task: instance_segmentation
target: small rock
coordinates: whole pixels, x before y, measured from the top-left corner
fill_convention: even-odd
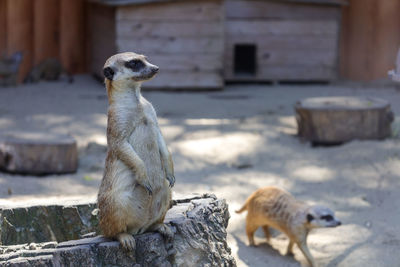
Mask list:
[[[228,164],[230,168],[231,167],[239,170],[251,168],[253,167],[253,164],[249,162],[245,161],[241,162],[235,162]]]
[[[239,170],[244,169],[252,168],[253,166],[252,164],[248,163],[244,163],[242,164],[234,165],[235,168]]]
[[[34,243],[30,243],[29,246],[29,250],[36,250],[37,249],[37,245]]]

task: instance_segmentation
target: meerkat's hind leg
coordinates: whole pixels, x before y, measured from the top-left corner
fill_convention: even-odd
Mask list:
[[[136,242],[134,237],[131,234],[127,233],[119,233],[117,237],[118,240],[121,244],[124,249],[132,251],[135,250],[136,246]]]
[[[164,237],[168,240],[172,240],[174,238],[174,234],[173,232],[166,224],[162,223],[158,223],[151,227],[150,230],[158,232]]]
[[[250,224],[248,219],[246,226],[246,232],[248,239],[250,247],[251,246],[256,246],[254,239],[254,234],[258,227],[258,226],[255,225],[251,223]]]
[[[286,255],[293,255],[293,247],[294,243],[290,238],[286,253]]]
[[[268,242],[270,240],[271,236],[269,229],[269,226],[268,225],[264,225],[263,227],[262,225],[262,228],[264,232],[265,236]]]

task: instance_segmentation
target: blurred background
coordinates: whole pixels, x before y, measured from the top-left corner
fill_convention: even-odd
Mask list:
[[[161,129],[173,156],[177,181],[174,190],[174,198],[191,193],[213,193],[228,201],[231,217],[228,230],[228,242],[239,266],[305,266],[306,260],[296,247],[294,258],[283,256],[288,240],[277,232],[269,245],[259,232],[256,237],[257,248],[248,247],[244,228],[246,216],[234,213],[251,193],[260,187],[272,185],[284,188],[303,201],[330,206],[343,223],[339,228],[314,231],[309,238],[309,247],[320,266],[398,266],[400,243],[400,141],[400,91],[398,85],[388,78],[388,71],[394,69],[400,42],[400,0],[92,0],[0,0],[0,136],[16,136],[23,140],[40,141],[57,151],[67,142],[70,146],[69,158],[73,171],[66,173],[15,173],[3,169],[0,173],[0,217],[2,207],[21,205],[68,203],[72,201],[94,202],[102,177],[106,153],[107,95],[104,88],[102,70],[105,60],[117,52],[132,51],[146,55],[150,62],[160,67],[160,73],[152,80],[143,84],[143,95],[155,106]],[[294,106],[304,98],[332,96],[380,98],[391,105],[389,132],[383,140],[355,140],[332,146],[320,146],[299,138]],[[344,128],[351,127],[353,120],[346,115],[342,117]],[[33,161],[40,149],[33,152],[27,162]],[[52,162],[47,167],[57,167],[57,161]],[[12,160],[0,158],[0,164]]]
[[[108,56],[117,52],[133,50],[147,55],[164,70],[158,79],[147,86],[157,88],[221,88],[225,82],[246,81],[250,82],[269,81],[334,81],[341,79],[356,81],[368,81],[386,78],[387,71],[393,67],[400,39],[398,11],[400,7],[400,2],[396,0],[274,0],[270,1],[250,0],[159,1],[99,0],[94,1],[76,0],[0,0],[0,55],[9,56],[18,51],[24,52],[19,74],[19,81],[23,80],[33,67],[49,58],[57,58],[70,74],[90,73],[99,75],[105,60]]]

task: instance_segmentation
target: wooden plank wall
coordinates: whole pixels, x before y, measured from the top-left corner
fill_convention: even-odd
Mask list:
[[[7,12],[6,7],[7,9],[6,1],[4,0],[0,0],[0,57],[4,56],[3,53],[6,53],[7,43],[7,33],[6,31],[7,27],[7,23],[6,16]]]
[[[348,6],[343,7],[343,13],[341,43],[340,72],[342,78],[347,79],[361,81],[367,81],[387,78],[387,70],[394,69],[397,52],[400,47],[400,0],[350,0]]]
[[[60,57],[65,68],[73,72],[78,73],[86,72],[86,55],[85,36],[86,32],[85,21],[85,0],[61,0],[60,7]]]
[[[87,43],[88,67],[91,73],[100,79],[104,78],[102,70],[105,62],[109,57],[117,52],[116,43],[115,44],[116,37],[115,20],[116,8],[99,4],[91,3],[88,9],[88,19],[87,32],[88,34]]]
[[[23,61],[20,70],[19,79],[20,83],[34,65],[47,58],[54,57],[58,57],[61,61],[64,67],[71,73],[80,73],[86,71],[85,26],[85,13],[86,7],[85,0],[0,0],[0,56],[9,56],[18,51],[23,51]]]
[[[60,44],[59,35],[59,16],[60,2],[52,0],[33,0],[34,5],[33,30],[34,31],[33,38],[33,46],[34,64],[37,64],[47,58],[59,56],[59,42]]]
[[[117,38],[117,48],[119,52],[132,51],[147,55],[150,61],[160,67],[160,72],[156,78],[144,84],[146,88],[202,89],[222,88],[224,83],[222,71],[223,65],[223,20],[224,16],[222,0],[206,0],[200,1],[187,1],[129,6],[118,8],[116,20]]]
[[[251,81],[332,80],[336,78],[337,74],[339,24],[340,18],[340,7],[333,5],[299,4],[291,3],[281,3],[272,1],[242,0],[226,0],[225,47],[225,78],[229,81]],[[256,44],[257,58],[256,75],[252,77],[239,77],[234,75],[234,44]]]
[[[32,65],[33,53],[32,54],[33,46],[33,41],[32,37],[33,27],[33,2],[30,0],[9,0],[7,3],[7,20],[6,24],[7,40],[7,53],[10,55],[18,51],[23,51],[23,60],[20,67],[19,80],[21,81],[29,71]]]

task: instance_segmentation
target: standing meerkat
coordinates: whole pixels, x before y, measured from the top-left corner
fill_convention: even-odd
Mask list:
[[[270,237],[269,227],[274,228],[284,233],[288,236],[290,241],[287,250],[287,254],[292,254],[293,245],[297,244],[311,266],[316,266],[313,258],[307,246],[307,237],[310,230],[314,228],[329,227],[335,227],[342,224],[335,216],[332,210],[323,206],[310,206],[303,202],[297,200],[289,193],[276,187],[266,187],[258,190],[249,196],[242,208],[235,212],[240,213],[247,210],[246,225],[246,232],[250,245],[255,246],[254,237],[255,231],[261,226],[268,241]]]
[[[128,52],[114,55],[107,60],[103,69],[109,104],[108,112],[107,135],[108,148],[104,174],[98,193],[98,204],[101,230],[106,237],[118,239],[121,244],[125,249],[134,250],[136,245],[133,235],[142,233],[146,231],[158,231],[169,240],[173,237],[173,233],[163,222],[166,213],[170,206],[171,194],[171,189],[175,181],[172,159],[158,125],[156,114],[152,105],[140,93],[141,83],[150,79],[158,72],[159,68],[147,61],[145,56]]]

